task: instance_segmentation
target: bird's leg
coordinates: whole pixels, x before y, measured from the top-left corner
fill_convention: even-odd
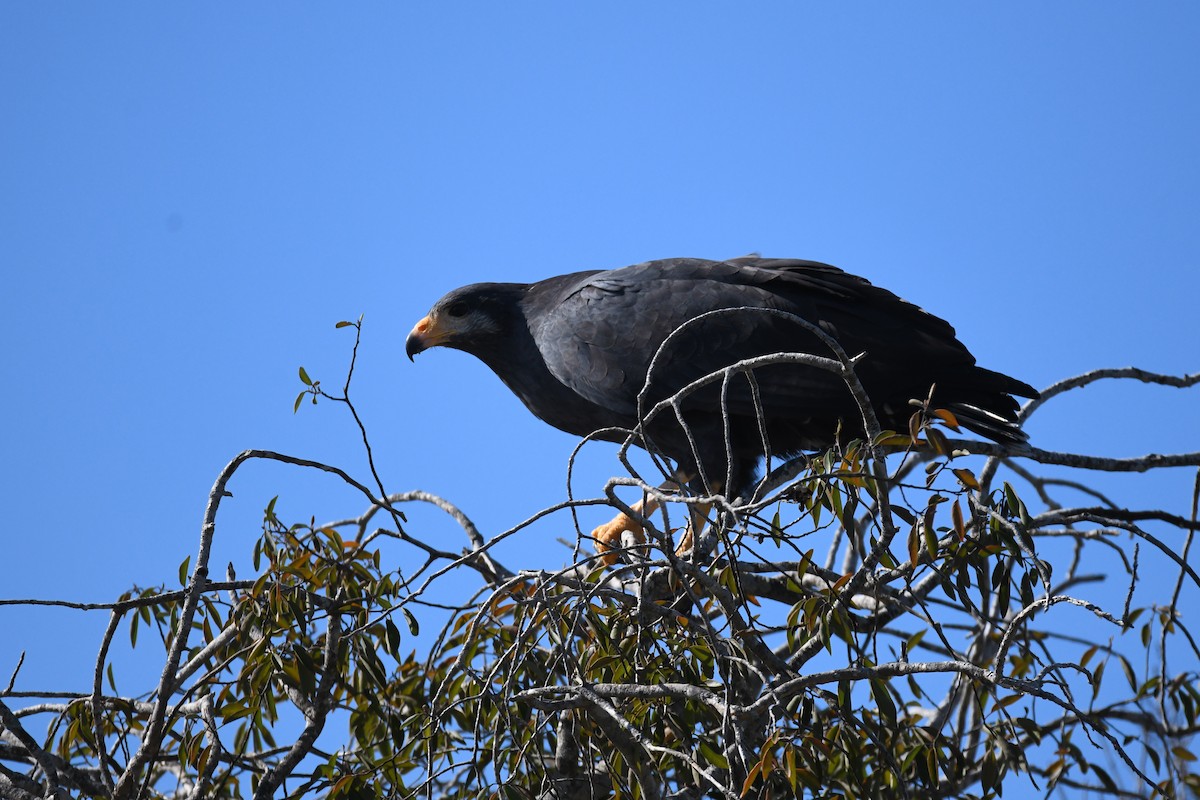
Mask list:
[[[676,549],[678,556],[689,552],[693,549],[695,538],[707,522],[707,516],[712,507],[712,503],[702,503],[689,506],[690,521]]]
[[[634,544],[642,545],[645,541],[644,525],[626,512],[621,512],[609,522],[595,528],[592,533],[596,551],[605,566],[611,566],[619,560],[621,551],[625,548],[623,537],[628,532]],[[660,501],[654,497],[647,496],[644,500],[633,504],[630,509],[644,517],[654,513],[660,506]],[[669,481],[659,488],[668,488],[676,485]]]
[[[596,542],[596,550],[605,566],[611,566],[619,560],[620,553],[625,547],[623,539],[627,531],[634,545],[642,545],[646,541],[643,523],[622,511],[611,521],[594,529],[592,535]],[[692,550],[695,533],[703,528],[712,504],[689,505],[690,521],[676,549],[678,555]],[[657,511],[662,503],[657,497],[647,496],[641,501],[632,505],[631,509],[645,518]],[[676,476],[660,485],[661,492],[678,492],[693,477],[681,470]]]

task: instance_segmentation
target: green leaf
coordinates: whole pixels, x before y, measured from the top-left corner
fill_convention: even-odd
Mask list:
[[[1119,793],[1118,787],[1110,775],[1098,765],[1091,763],[1091,769],[1100,779],[1110,793],[1114,795]]]
[[[1156,749],[1152,747],[1146,747],[1143,751],[1149,758],[1150,760],[1154,762],[1154,769],[1157,771],[1161,769],[1161,758]]]
[[[996,758],[994,750],[986,753],[982,763],[981,776],[981,783],[982,787],[986,792],[996,788],[1000,785],[1000,773],[999,764]]]
[[[295,414],[298,410],[302,402],[304,397],[307,392],[301,391],[297,396],[294,403],[294,407],[293,411]]]
[[[275,507],[279,498],[279,495],[275,495],[269,502],[264,510],[264,520],[271,522],[278,522],[275,512]]]
[[[795,577],[798,582],[802,580],[812,564],[812,557],[815,550],[811,549],[803,554],[797,567]]]
[[[1020,506],[1020,501],[1014,489],[1008,482],[1004,482],[1003,488],[1007,507],[1010,514],[1014,516],[1018,515]]]
[[[1096,668],[1093,672],[1092,678],[1093,692],[1093,700],[1097,697],[1100,691],[1104,674],[1108,660],[1102,660],[1097,664]]]
[[[292,650],[295,657],[295,668],[303,692],[309,696],[315,694],[317,682],[316,678],[317,666],[305,648],[297,646]]]
[[[795,748],[789,746],[784,750],[785,768],[790,787],[794,795],[798,796],[798,788],[800,780],[800,776],[796,760]]]
[[[395,657],[399,659],[399,649],[401,642],[401,635],[399,630],[389,616],[385,623],[385,633],[384,640],[385,646],[388,652]]]
[[[346,320],[342,320],[335,324],[335,328],[338,329],[354,325],[354,323]]]
[[[414,615],[406,608],[401,607],[401,610],[407,621],[410,632],[413,636],[419,635],[419,624]]]
[[[189,569],[190,559],[190,554],[183,561],[180,565],[178,574],[179,580],[181,586],[186,586]]]
[[[951,451],[950,446],[945,436],[941,431],[934,428],[927,428],[925,432],[927,439],[937,454],[942,455],[948,455]]]
[[[871,679],[870,683],[872,694],[876,702],[881,718],[892,729],[896,729],[896,708],[886,682],[880,679]]]
[[[1197,757],[1188,749],[1181,745],[1178,745],[1171,748],[1172,754],[1181,761],[1188,762],[1192,762],[1197,760]]]
[[[702,740],[699,744],[698,748],[700,753],[710,765],[723,770],[728,769],[729,763],[725,757],[710,744],[706,741]]]
[[[936,561],[939,549],[939,542],[937,534],[932,525],[927,523],[923,527],[923,532],[926,550],[932,560]]]
[[[1130,688],[1135,692],[1137,691],[1137,680],[1133,668],[1126,658],[1119,658],[1119,662],[1124,672]]]
[[[238,700],[225,705],[219,712],[224,722],[230,722],[250,714],[253,710],[248,707],[244,701]]]
[[[304,384],[308,386],[312,386],[313,384],[304,367],[300,365],[299,370],[299,375],[300,379]]]

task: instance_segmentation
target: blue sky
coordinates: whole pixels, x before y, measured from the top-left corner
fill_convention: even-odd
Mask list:
[[[204,500],[219,469],[241,449],[262,447],[335,464],[365,477],[365,459],[348,415],[329,404],[292,413],[299,364],[332,387],[342,381],[353,338],[333,323],[365,315],[355,391],[388,490],[427,489],[458,503],[489,534],[565,497],[565,465],[575,440],[536,422],[479,362],[442,350],[408,363],[402,338],[433,301],[451,287],[482,280],[526,280],[674,255],[729,257],[750,252],[824,260],[869,278],[951,321],[982,363],[1040,386],[1095,367],[1132,365],[1179,374],[1199,368],[1200,223],[1200,6],[1184,3],[924,4],[632,3],[86,4],[10,3],[0,6],[0,315],[6,432],[0,482],[6,512],[2,596],[108,601],[130,585],[173,580],[178,562],[195,550]],[[1115,455],[1198,448],[1198,395],[1136,387],[1104,387],[1045,409],[1029,428],[1041,447]],[[259,463],[239,472],[219,522],[214,564],[247,564],[263,506],[275,494],[285,517],[331,519],[360,511],[360,499],[326,478]],[[0,675],[29,649],[19,688],[84,688],[105,620],[100,615],[0,611]],[[559,518],[510,541],[500,553],[510,567],[563,564],[570,521]],[[581,463],[576,491],[594,496],[618,467],[600,446]],[[415,514],[411,532],[456,550],[466,541],[435,516]],[[1146,490],[1183,511],[1190,477],[1182,474]]]

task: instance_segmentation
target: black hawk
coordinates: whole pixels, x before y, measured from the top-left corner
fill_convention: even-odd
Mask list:
[[[883,428],[906,431],[917,400],[951,412],[961,426],[1000,443],[1019,445],[1027,438],[1017,425],[1018,404],[1012,396],[1036,397],[1034,388],[1006,375],[979,367],[950,324],[864,279],[825,264],[804,260],[745,257],[723,261],[683,258],[657,260],[613,270],[577,272],[532,283],[480,283],[456,289],[437,301],[406,339],[408,357],[437,345],[462,350],[484,361],[538,418],[568,433],[620,442],[636,429],[643,443],[674,460],[686,480],[702,475],[732,498],[748,489],[765,450],[782,457],[824,447],[864,434],[861,410],[840,374],[815,366],[789,363],[756,368],[751,381],[743,375],[717,381],[678,398],[677,412],[669,408],[639,427],[639,416],[699,379],[745,359],[776,353],[805,353],[832,358],[831,348],[796,316],[835,340],[850,357],[860,356],[854,368]],[[599,538],[617,537],[630,520],[618,518]]]

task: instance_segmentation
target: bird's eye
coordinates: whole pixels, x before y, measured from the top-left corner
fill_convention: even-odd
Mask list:
[[[462,301],[458,301],[451,304],[447,309],[447,314],[451,317],[457,318],[466,315],[468,308],[467,304]]]

